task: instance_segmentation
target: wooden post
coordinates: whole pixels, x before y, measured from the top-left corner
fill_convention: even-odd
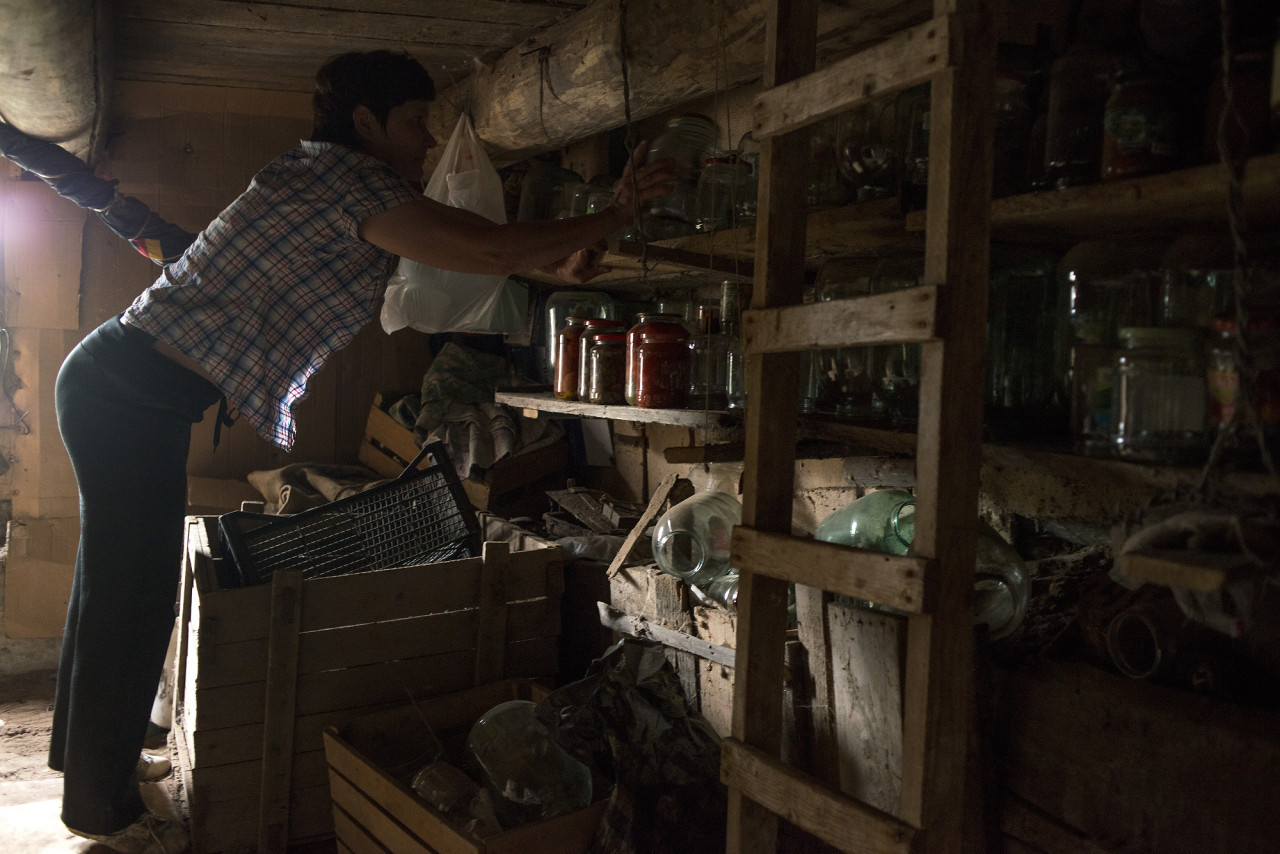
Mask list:
[[[484,542],[482,554],[483,564],[481,573],[475,671],[475,685],[480,685],[501,680],[504,675],[507,614],[506,576],[510,560],[510,545],[504,542]]]
[[[258,854],[282,854],[288,849],[288,837],[299,635],[301,616],[303,579],[301,570],[278,570],[273,574],[263,728],[263,759],[260,800]]]

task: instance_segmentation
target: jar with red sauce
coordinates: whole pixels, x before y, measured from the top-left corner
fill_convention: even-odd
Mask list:
[[[689,332],[678,316],[661,314],[641,314],[637,323],[627,333],[626,399],[629,404],[642,408],[680,409],[688,406],[692,364]]]

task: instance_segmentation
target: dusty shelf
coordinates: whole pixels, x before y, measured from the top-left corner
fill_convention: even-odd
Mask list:
[[[545,414],[566,417],[584,417],[681,426],[702,427],[726,426],[737,423],[737,417],[725,411],[686,409],[650,409],[625,405],[603,405],[563,400],[548,392],[536,393],[497,392],[495,399],[497,403],[520,409],[530,418]]]

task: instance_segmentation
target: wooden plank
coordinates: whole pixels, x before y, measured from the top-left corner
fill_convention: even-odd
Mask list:
[[[723,647],[681,631],[677,631],[652,622],[641,616],[628,614],[602,602],[598,603],[601,623],[610,629],[632,637],[654,640],[668,647],[703,658],[728,667],[733,667],[736,659],[736,650]]]
[[[483,562],[478,601],[478,619],[475,637],[476,651],[474,684],[479,685],[499,680],[504,674],[504,662],[508,613],[505,582],[510,556],[510,546],[503,542],[486,542],[483,546]]]
[[[932,591],[936,584],[937,563],[933,559],[876,552],[782,534],[759,531],[738,525],[732,532],[731,561],[735,567],[792,583],[802,584],[872,602],[906,613],[926,613],[933,603]]]
[[[301,676],[298,681],[297,714],[309,715],[346,709],[353,710],[402,698],[406,691],[435,694],[464,690],[473,684],[475,654],[472,649],[462,652],[385,662],[366,666]],[[197,728],[219,729],[260,722],[266,687],[260,682],[209,689],[201,692],[200,702],[191,724]],[[505,676],[552,676],[557,672],[558,638],[552,637],[511,644],[507,649]]]
[[[742,523],[763,532],[790,533],[800,366],[797,353],[761,353],[746,358],[747,400]],[[785,582],[745,570],[739,582],[737,655],[731,732],[734,738],[773,757],[781,755],[782,709],[787,590]],[[753,309],[770,309],[803,303],[806,216],[802,207],[806,137],[801,131],[765,139],[761,148]],[[817,2],[777,2],[768,6],[763,83],[769,89],[814,71],[816,61]],[[738,779],[729,784],[726,852],[733,854],[770,850],[777,845],[777,815],[755,799],[763,793],[751,779]]]
[[[933,339],[937,333],[938,288],[934,286],[923,286],[894,292],[850,299],[789,306],[766,310],[750,310],[742,313],[743,351],[748,355],[797,351],[883,343],[923,342]]]
[[[436,614],[368,623],[301,634],[298,669],[302,675],[378,663],[397,658],[416,657],[475,649],[480,617],[477,607]],[[264,638],[227,643],[204,643],[207,637],[218,638],[217,632],[208,633],[197,630],[193,635],[199,643],[200,686],[203,690],[265,679],[268,642]],[[558,636],[561,627],[559,598],[549,597],[512,603],[507,609],[506,638],[510,643]]]
[[[1273,573],[1276,567],[1263,565],[1239,553],[1229,554],[1211,553],[1177,549],[1148,549],[1141,551],[1122,554],[1119,558],[1120,568],[1127,575],[1135,579],[1164,586],[1181,588],[1198,592],[1214,592],[1239,580]]]
[[[247,796],[239,799],[212,804],[197,813],[193,811],[190,819],[193,850],[212,852],[240,852],[254,850],[258,841],[257,796]],[[290,797],[290,815],[288,833],[290,845],[331,836],[333,831],[332,807],[327,781],[324,785],[292,790]]]
[[[424,806],[410,790],[380,772],[371,761],[333,730],[324,732],[325,749],[331,768],[331,786],[335,802],[381,838],[377,825],[382,822],[374,814],[390,814],[418,840],[432,840],[434,849],[443,854],[476,854],[479,848],[464,838],[437,812]]]
[[[261,780],[263,764],[260,755],[254,759],[229,764],[213,765],[195,768],[187,787],[187,797],[192,804],[204,805],[239,799],[255,795],[258,790],[246,781]],[[323,750],[319,747],[292,753],[291,779],[293,788],[307,788],[326,784],[328,771]]]
[[[288,845],[289,799],[291,780],[294,717],[296,702],[299,626],[301,621],[303,578],[301,570],[281,570],[273,574],[271,624],[264,709],[263,748],[258,844],[258,854],[283,854]]]
[[[579,417],[590,417],[644,423],[654,423],[705,428],[729,424],[736,420],[723,411],[691,409],[653,409],[623,405],[603,405],[561,400],[549,392],[540,393],[496,392],[495,402],[536,414],[542,412]]]
[[[809,707],[810,729],[812,733],[811,756],[807,769],[828,788],[838,788],[840,782],[839,753],[837,743],[837,721],[832,640],[827,610],[830,594],[822,589],[804,584],[796,584],[795,593],[798,638],[803,647],[813,696],[792,703],[806,703]],[[794,692],[805,680],[790,680],[790,690]],[[797,732],[802,729],[798,724],[792,723]]]
[[[609,252],[614,255],[629,257],[639,257],[643,254],[647,261],[701,272],[712,271],[725,274],[751,277],[755,274],[753,264],[748,260],[733,257],[726,254],[718,254],[664,245],[660,242],[642,244],[638,242],[625,240],[609,243]]]
[[[434,854],[438,851],[451,851],[448,847],[442,849],[432,848],[404,829],[402,825],[384,811],[378,802],[373,801],[339,773],[333,772],[330,778],[330,789],[335,805],[352,818],[353,822],[377,839],[382,840],[390,849],[398,854]],[[480,850],[475,847],[458,847],[459,852],[472,852]]]
[[[895,818],[831,789],[760,751],[731,738],[722,742],[722,778],[729,786],[747,788],[762,805],[842,851],[863,854],[909,854],[917,831]]]
[[[340,854],[396,854],[381,845],[343,809],[335,803],[334,808],[335,844]],[[425,849],[434,854],[434,849]]]
[[[950,21],[945,15],[920,25],[897,32],[880,44],[762,93],[757,97],[753,112],[752,136],[762,140],[777,134],[794,131],[847,110],[869,99],[928,81],[937,71],[950,63]]]
[[[664,477],[652,494],[648,504],[640,518],[624,540],[622,545],[612,559],[606,575],[611,579],[617,574],[629,557],[636,543],[648,527],[659,514],[678,478],[677,474],[671,473]]]
[[[899,816],[911,825],[927,828],[930,852],[960,852],[962,846],[973,639],[969,603],[973,581],[982,418],[982,395],[989,244],[992,124],[990,113],[995,63],[995,30],[987,0],[935,0],[935,15],[953,14],[954,67],[941,71],[932,82],[925,283],[947,285],[950,305],[965,306],[964,320],[948,324],[944,342],[923,343],[918,434],[916,530],[913,553],[938,560],[936,607],[931,615],[910,618],[904,705],[902,802]]]

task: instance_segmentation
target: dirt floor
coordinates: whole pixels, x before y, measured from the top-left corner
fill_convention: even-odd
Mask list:
[[[49,769],[46,762],[51,729],[55,674],[50,670],[0,677],[0,852],[6,854],[111,854],[109,849],[70,834],[59,819],[62,788],[61,775]],[[178,817],[182,803],[178,775],[174,774],[165,780],[143,785],[143,796],[149,807],[159,813]],[[157,749],[155,753],[167,756],[176,763],[176,756],[168,749]]]

